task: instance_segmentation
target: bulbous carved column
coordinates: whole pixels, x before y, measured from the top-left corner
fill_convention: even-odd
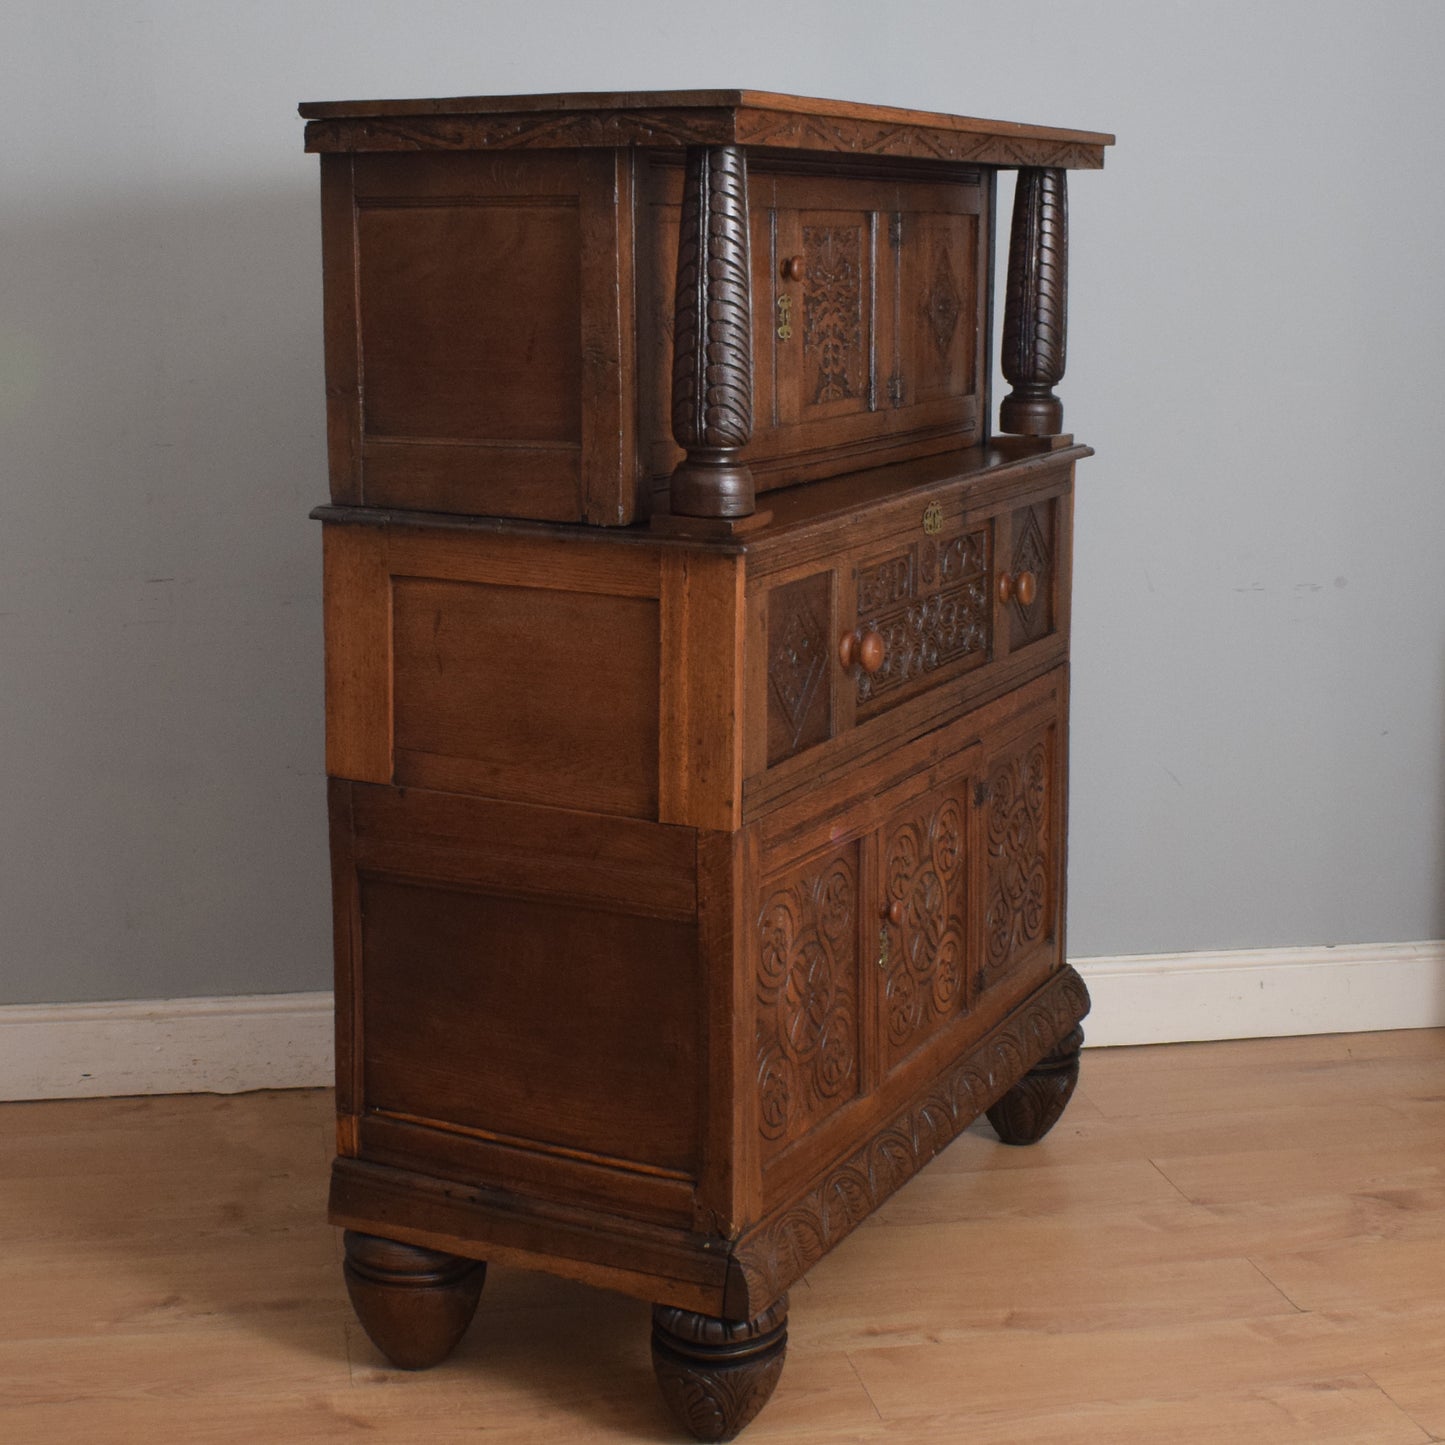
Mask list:
[[[1013,210],[1000,368],[1013,389],[1000,405],[1000,428],[1002,432],[1041,436],[1057,435],[1063,430],[1063,407],[1051,389],[1061,380],[1065,370],[1067,313],[1067,215],[1066,170],[1028,167],[1019,170]]]
[[[745,516],[754,510],[754,485],[750,469],[740,454],[752,434],[752,364],[749,227],[745,153],[739,146],[691,147],[687,153],[679,244],[675,316],[672,423],[675,438],[687,454],[674,471],[670,486],[671,511],[679,515],[726,518]]]
[[[661,1392],[674,1417],[700,1441],[729,1441],[749,1423],[767,1403],[781,1374],[787,1347],[787,1294],[749,1321],[730,1321],[673,1307],[657,1306],[653,1312],[652,1350],[654,1367]]]

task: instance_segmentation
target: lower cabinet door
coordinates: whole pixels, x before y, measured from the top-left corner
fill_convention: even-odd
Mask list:
[[[1000,990],[1012,995],[1040,982],[1061,961],[1065,782],[1062,719],[1057,709],[1025,730],[989,747],[979,797],[982,910],[982,934],[977,973],[978,991]]]
[[[965,772],[894,815],[879,832],[879,881],[878,963],[884,1068],[892,1070],[966,1012],[970,908],[968,842],[972,779]]]
[[[1062,960],[1065,673],[1060,669],[918,741],[887,760],[887,780],[870,792],[864,776],[822,782],[810,798],[759,820],[752,964],[757,1125],[764,1205],[776,1204],[849,1151],[1045,980]]]

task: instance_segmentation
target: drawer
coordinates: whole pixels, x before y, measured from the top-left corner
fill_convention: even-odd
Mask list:
[[[1057,662],[1064,651],[1067,610],[1070,477],[1059,473],[1047,484],[979,506],[960,488],[897,513],[900,524],[852,546],[842,545],[806,571],[787,570],[755,581],[749,587],[749,635],[755,649],[748,671],[748,787],[753,796],[787,786],[791,775],[871,747],[890,736],[911,737],[950,714]]]

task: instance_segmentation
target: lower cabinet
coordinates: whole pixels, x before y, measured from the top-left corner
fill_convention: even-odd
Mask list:
[[[796,641],[782,581],[768,616],[750,610],[752,555],[654,551],[635,540],[579,543],[559,562],[527,536],[341,526],[328,542],[334,593],[353,602],[329,612],[333,758],[365,765],[330,782],[337,963],[338,1139],[330,1217],[348,1231],[346,1272],[358,1313],[372,1337],[395,1361],[423,1365],[446,1355],[475,1307],[486,1262],[542,1269],[644,1298],[654,1305],[654,1352],[663,1389],[691,1401],[700,1377],[727,1366],[747,1390],[772,1388],[786,1343],[787,1289],[984,1111],[1009,1142],[1030,1143],[1056,1119],[1074,1084],[1086,992],[1063,958],[1067,661],[1052,612],[1037,642],[1010,635],[1017,597],[987,573],[989,637],[976,667],[927,671],[911,698],[870,714],[856,707],[844,732],[751,775],[739,732],[758,722],[755,648],[769,642],[773,692],[797,671],[816,694],[836,698],[859,686],[848,649]],[[979,556],[1027,560],[1027,516],[1053,516],[1064,496],[1050,470],[1027,502],[1005,493],[989,504],[996,539]],[[822,636],[852,617],[851,581],[807,601]],[[546,676],[528,691],[519,657]]]

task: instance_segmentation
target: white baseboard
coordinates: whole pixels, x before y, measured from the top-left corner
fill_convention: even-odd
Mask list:
[[[1084,1026],[1090,1046],[1100,1046],[1445,1026],[1445,941],[1073,959],[1090,988],[1094,1007]],[[12,1100],[313,1087],[333,1082],[332,995],[313,993],[82,1004],[0,1006],[0,1100]]]
[[[1445,940],[1416,942],[1087,958],[1072,960],[1089,987],[1094,1005],[1084,1027],[1089,1044],[1100,1046],[1388,1030],[1445,1026]]]
[[[196,1092],[234,1093],[257,1089],[309,1087],[333,1082],[333,1006],[330,992],[0,1007],[0,1100],[23,1100]]]

